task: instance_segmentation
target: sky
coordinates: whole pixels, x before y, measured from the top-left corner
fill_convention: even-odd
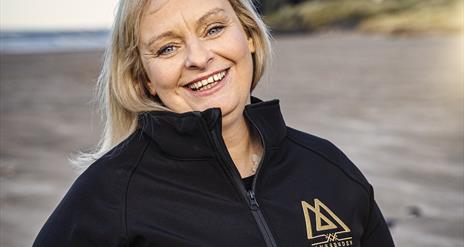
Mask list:
[[[1,31],[23,30],[80,30],[110,28],[116,9],[117,0],[0,0],[0,27]]]

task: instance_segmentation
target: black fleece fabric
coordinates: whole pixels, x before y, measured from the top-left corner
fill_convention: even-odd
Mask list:
[[[132,246],[175,247],[205,246],[284,247],[333,247],[337,246],[374,247],[389,247],[394,246],[388,227],[374,199],[373,188],[357,168],[340,150],[327,140],[287,127],[282,117],[278,100],[264,102],[252,97],[252,103],[246,106],[244,114],[249,124],[259,132],[264,148],[264,154],[250,188],[246,188],[225,146],[221,133],[221,109],[213,108],[200,112],[177,113],[167,112],[147,112],[140,115],[138,129],[129,137],[91,165],[77,179],[42,228],[34,243],[34,247]]]

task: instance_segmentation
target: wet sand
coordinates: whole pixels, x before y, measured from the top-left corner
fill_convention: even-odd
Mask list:
[[[275,60],[270,74],[260,86],[255,94],[264,99],[279,98],[288,125],[331,140],[343,150],[364,173],[375,189],[376,198],[390,224],[396,244],[401,247],[464,247],[464,132],[462,39],[454,37],[402,38],[387,38],[380,36],[366,36],[348,33],[336,33],[313,36],[282,36],[275,39]],[[0,138],[0,246],[11,247],[30,246],[39,229],[77,176],[67,161],[69,154],[77,150],[90,147],[97,141],[99,116],[93,113],[92,94],[100,66],[102,51],[61,54],[21,55],[1,55],[0,60]]]

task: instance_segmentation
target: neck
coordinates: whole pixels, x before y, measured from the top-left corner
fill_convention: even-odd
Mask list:
[[[224,141],[230,154],[232,159],[240,174],[242,178],[249,176],[253,174],[252,170],[253,164],[251,160],[252,153],[253,154],[261,155],[261,150],[259,138],[255,137],[251,128],[243,116],[236,121],[236,122],[223,126],[222,133]]]

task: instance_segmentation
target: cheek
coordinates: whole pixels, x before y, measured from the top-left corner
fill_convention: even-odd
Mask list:
[[[247,37],[242,29],[240,24],[234,23],[226,29],[224,33],[217,39],[208,42],[207,44],[212,51],[218,55],[232,61],[239,61],[247,55],[251,54],[249,49]]]
[[[251,85],[251,79],[253,72],[253,63],[252,56],[248,42],[247,38],[242,31],[237,29],[235,32],[230,32],[230,34],[224,37],[225,42],[222,42],[227,45],[223,48],[224,56],[235,63],[237,66],[237,75],[242,82],[249,81]]]
[[[224,38],[228,41],[223,43],[227,44],[225,51],[230,55],[229,56],[233,58],[233,60],[238,60],[236,61],[246,58],[251,54],[248,45],[246,38],[243,34],[236,32],[231,34]]]
[[[180,74],[180,70],[175,68],[177,67],[171,63],[153,63],[148,65],[146,71],[149,78],[153,85],[158,91],[163,89],[177,86],[178,80]]]

